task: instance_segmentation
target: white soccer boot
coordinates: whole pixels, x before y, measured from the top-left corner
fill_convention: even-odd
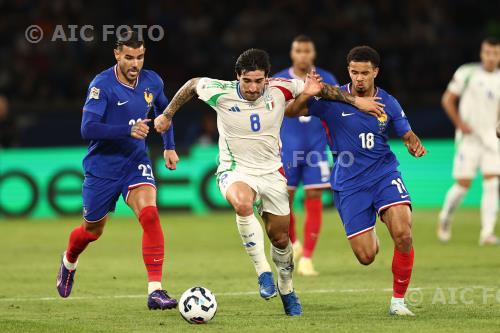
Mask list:
[[[446,243],[450,241],[451,237],[451,224],[449,220],[442,219],[440,218],[438,223],[437,234],[438,239],[443,243]]]
[[[479,241],[479,245],[482,246],[496,246],[500,245],[500,239],[495,235],[491,234],[491,235],[485,237],[481,237]]]
[[[403,298],[396,298],[392,297],[389,312],[390,315],[403,316],[415,316],[415,314],[409,310],[406,304],[405,303]]]
[[[311,258],[301,257],[299,261],[297,271],[299,275],[306,276],[318,276],[319,274],[314,268]]]

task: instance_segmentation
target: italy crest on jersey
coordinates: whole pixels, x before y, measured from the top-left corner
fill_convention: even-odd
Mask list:
[[[265,94],[265,97],[264,95],[266,109],[269,109],[267,110],[272,111],[274,107],[274,101],[271,95]]]

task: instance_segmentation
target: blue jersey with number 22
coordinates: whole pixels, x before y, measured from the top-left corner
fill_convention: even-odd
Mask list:
[[[107,125],[123,128],[117,136],[112,138],[99,140],[90,140],[88,152],[83,161],[85,173],[102,178],[113,179],[118,179],[122,177],[130,165],[147,158],[147,154],[145,140],[136,139],[130,136],[130,127],[141,119],[145,119],[150,108],[154,108],[156,114],[163,111],[168,103],[163,91],[163,81],[154,71],[142,69],[134,87],[118,81],[116,65],[99,74],[94,78],[89,87],[85,104],[82,109],[84,113],[89,112],[98,116],[101,122]],[[168,139],[164,134],[165,149],[173,149],[173,136]],[[172,132],[171,128],[168,132]]]

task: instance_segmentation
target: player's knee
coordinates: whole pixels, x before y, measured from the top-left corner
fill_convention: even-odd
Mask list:
[[[92,234],[98,238],[103,234],[104,229],[104,225],[100,223],[84,223],[84,227],[85,231],[91,234]]]
[[[469,188],[471,184],[471,180],[467,179],[458,179],[457,181],[458,185],[462,186],[460,187],[467,189],[465,190],[469,189]]]
[[[270,240],[273,246],[280,249],[285,249],[288,245],[290,241],[288,233],[281,233],[279,234],[270,236]]]
[[[399,251],[403,251],[405,252],[410,250],[412,246],[412,237],[411,232],[407,231],[408,232],[403,232],[396,234],[394,238],[395,246]]]
[[[242,216],[248,216],[253,214],[253,205],[251,201],[250,200],[246,200],[242,198],[242,199],[235,200],[234,204],[233,202],[233,207],[237,215]]]
[[[355,254],[359,262],[363,265],[369,265],[374,262],[376,256],[376,252],[374,251],[359,251],[355,253]]]
[[[305,190],[305,198],[308,199],[314,199],[321,198],[322,194],[322,190],[320,189],[307,189],[309,190]]]

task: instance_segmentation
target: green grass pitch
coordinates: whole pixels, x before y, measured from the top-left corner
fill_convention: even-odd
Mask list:
[[[285,317],[279,297],[266,302],[258,297],[255,272],[241,244],[232,213],[222,213],[201,217],[188,214],[162,214],[162,221],[166,237],[166,290],[178,297],[188,287],[203,285],[215,293],[219,304],[217,314],[210,324],[197,326],[187,324],[176,311],[148,311],[146,305],[146,276],[141,254],[141,232],[139,224],[133,219],[112,217],[101,239],[90,245],[80,260],[72,296],[65,300],[59,298],[55,289],[55,280],[61,254],[65,247],[70,230],[79,223],[79,219],[40,220],[34,221],[14,220],[0,222],[0,332],[58,332],[335,332],[500,332],[500,248],[478,247],[479,215],[478,210],[461,210],[455,219],[453,240],[445,246],[437,242],[435,235],[436,210],[417,210],[414,214],[415,265],[409,295],[416,318],[395,318],[387,315],[392,283],[391,265],[393,246],[385,226],[379,222],[377,231],[381,241],[381,250],[374,263],[366,267],[358,264],[350,249],[335,211],[326,211],[322,232],[315,256],[315,265],[321,276],[312,278],[295,277],[295,286],[303,305],[304,315],[299,318]]]

